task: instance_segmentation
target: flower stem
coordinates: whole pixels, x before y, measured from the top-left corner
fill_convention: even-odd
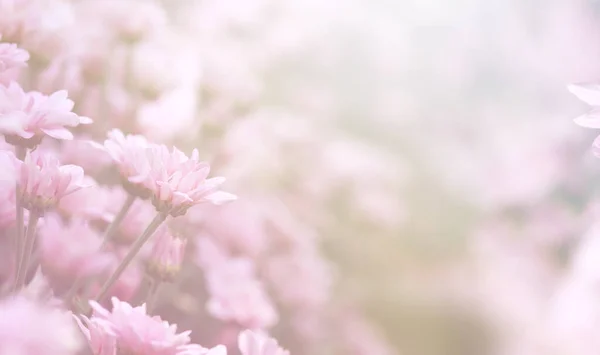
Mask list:
[[[139,238],[134,242],[129,251],[113,273],[104,284],[96,297],[96,301],[101,302],[106,296],[109,290],[122,274],[133,259],[156,230],[165,220],[168,214],[161,212],[159,212]]]
[[[150,281],[150,283],[146,297],[146,305],[147,313],[150,314],[152,313],[156,305],[158,299],[159,291],[161,285],[161,281],[153,278]]]
[[[40,211],[36,209],[31,209],[29,216],[28,226],[27,226],[25,239],[23,247],[23,253],[21,258],[19,264],[17,271],[17,277],[15,283],[15,290],[19,290],[23,287],[29,267],[30,260],[33,250],[35,244],[36,236],[36,229],[37,223],[41,215]]]
[[[15,185],[15,196],[16,218],[15,229],[16,227],[15,247],[16,251],[15,266],[15,282],[18,277],[18,272],[23,252],[23,240],[24,218],[24,212],[23,205],[18,182]],[[21,160],[24,160],[26,153],[26,148],[18,145],[15,148],[16,157]]]
[[[129,210],[133,204],[136,198],[133,194],[128,194],[127,198],[122,206],[120,210],[113,220],[107,228],[104,234],[103,238],[105,243],[109,241],[123,220],[126,216]]]

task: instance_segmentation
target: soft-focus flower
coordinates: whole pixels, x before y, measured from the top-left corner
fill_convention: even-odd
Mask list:
[[[113,297],[112,302],[113,308],[110,312],[94,301],[89,302],[94,310],[92,316],[87,323],[102,321],[102,330],[114,335],[116,346],[120,354],[168,355],[201,354],[205,353],[206,349],[196,344],[190,344],[189,331],[177,333],[177,325],[171,325],[157,316],[151,316],[147,314],[145,305],[134,307]]]
[[[152,145],[142,135],[124,135],[119,129],[113,129],[108,134],[108,139],[104,141],[104,145],[93,145],[107,152],[119,169],[123,182],[123,186],[129,193],[142,198],[148,198],[150,191],[141,184],[147,179],[150,172],[150,167],[148,159],[149,149]]]
[[[84,173],[81,167],[73,165],[61,165],[56,157],[49,153],[32,152],[28,154],[23,162],[17,160],[16,163],[19,168],[19,191],[22,197],[25,209],[37,209],[44,210],[56,206],[62,197],[66,196],[85,187],[84,183]]]
[[[180,271],[182,266],[186,243],[186,239],[175,237],[165,225],[154,234],[154,242],[147,266],[147,271],[150,276],[164,282],[172,282]]]
[[[15,82],[11,82],[8,86],[0,85],[0,132],[6,136],[6,141],[12,144],[33,147],[39,144],[45,134],[57,139],[73,139],[73,134],[65,127],[75,127],[81,124],[91,124],[91,119],[72,113],[74,102],[67,98],[67,91],[58,91],[48,96],[38,92],[26,92]]]
[[[103,242],[98,233],[94,230],[83,220],[74,220],[67,224],[62,222],[55,214],[44,217],[44,225],[39,228],[40,240],[41,264],[44,271],[54,282],[55,287],[59,286],[67,288],[74,279],[98,275],[108,268],[115,261],[114,257],[100,250]]]
[[[81,342],[71,316],[68,312],[39,303],[20,296],[16,296],[0,301],[0,354],[5,355],[59,354],[64,355],[76,355],[81,348]]]
[[[209,164],[199,161],[198,151],[194,150],[191,157],[187,157],[184,153],[174,147],[170,150],[164,145],[152,146],[149,158],[151,169],[150,178],[145,181],[147,187],[153,192],[152,201],[158,211],[168,212],[175,217],[185,214],[188,208],[201,203],[209,202],[215,204],[220,204],[235,200],[237,196],[218,190],[220,186],[226,179],[222,177],[215,177],[207,179],[210,169]]]
[[[242,355],[289,355],[290,352],[282,348],[274,338],[271,338],[263,334],[249,330],[245,330],[238,336],[238,344]]]
[[[0,84],[6,85],[17,78],[20,70],[28,65],[26,63],[29,58],[29,53],[25,50],[18,48],[16,44],[6,43],[0,43]]]
[[[243,326],[255,329],[269,328],[277,323],[278,315],[261,282],[255,278],[253,265],[250,260],[239,258],[232,258],[221,264],[212,266],[205,270],[206,283],[210,297],[206,306],[209,313],[214,317],[223,321],[234,322]]]
[[[592,128],[600,128],[600,84],[572,84],[568,86],[568,90],[578,98],[592,107],[592,109],[587,113],[574,119],[575,123],[583,127]]]

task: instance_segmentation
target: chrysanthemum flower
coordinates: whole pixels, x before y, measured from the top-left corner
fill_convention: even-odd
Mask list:
[[[53,354],[76,355],[81,348],[80,338],[72,321],[71,315],[67,312],[45,305],[22,296],[16,296],[0,301],[0,354],[23,355],[46,354]]]
[[[238,345],[242,355],[288,355],[291,353],[279,346],[276,340],[260,333],[249,330],[242,331],[238,338]]]
[[[89,118],[78,115],[72,112],[74,102],[67,98],[67,91],[58,91],[48,96],[38,92],[26,92],[15,82],[11,82],[8,86],[0,85],[0,132],[6,136],[6,141],[14,145],[33,147],[37,146],[45,135],[58,139],[73,140],[73,134],[65,127],[75,127],[81,124],[87,124],[92,122]]]
[[[91,228],[85,221],[76,219],[67,224],[63,223],[56,215],[45,216],[44,225],[39,228],[41,259],[41,264],[44,271],[54,283],[55,288],[68,288],[73,279],[84,278],[98,275],[112,265],[117,260],[111,255],[101,251],[102,240],[96,231]]]
[[[153,192],[152,201],[158,211],[170,213],[173,217],[185,214],[188,208],[201,203],[209,202],[215,204],[219,204],[235,200],[237,196],[219,190],[220,185],[226,180],[222,177],[207,178],[211,168],[207,163],[199,161],[198,151],[194,150],[191,157],[187,157],[184,153],[174,147],[170,150],[164,145],[152,146],[149,160],[151,169],[150,178],[145,181],[146,186]]]
[[[15,159],[15,164],[17,164],[19,177],[19,189],[24,207],[30,210],[34,209],[43,210],[56,206],[62,197],[66,196],[84,187],[84,173],[81,167],[73,165],[60,165],[59,161],[53,155],[48,153],[32,152],[26,156],[23,162]]]
[[[177,333],[177,325],[171,325],[157,316],[151,316],[147,314],[145,305],[134,307],[113,297],[112,302],[114,308],[110,312],[94,301],[89,302],[94,310],[91,319],[82,317],[83,321],[88,325],[89,333],[85,334],[95,350],[94,355],[107,354],[98,350],[102,348],[100,344],[110,347],[110,337],[114,339],[119,354],[138,355],[198,355],[207,353],[208,349],[196,344],[190,344],[190,331]]]
[[[0,43],[0,84],[7,84],[16,79],[21,69],[27,66],[26,62],[29,58],[29,53],[25,50],[18,48],[16,44],[8,43]]]
[[[147,198],[150,194],[150,190],[142,184],[147,180],[150,172],[150,167],[148,159],[149,150],[152,145],[146,138],[140,135],[126,135],[121,131],[117,129],[113,129],[108,134],[108,139],[105,140],[103,145],[92,143],[95,146],[107,152],[117,166],[121,175],[124,188],[131,194],[143,198]]]

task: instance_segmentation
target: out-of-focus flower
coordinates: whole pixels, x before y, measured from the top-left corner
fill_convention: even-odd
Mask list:
[[[29,58],[29,53],[25,50],[18,48],[16,44],[4,43],[0,43],[0,84],[6,85],[17,78],[20,70],[28,65],[26,63]],[[1,40],[1,33],[0,38]]]
[[[44,271],[54,282],[54,284],[66,287],[70,286],[71,280],[98,275],[107,269],[115,260],[113,256],[101,251],[102,240],[96,231],[94,230],[83,220],[74,220],[67,224],[63,223],[55,214],[44,217],[44,222],[39,231],[40,236],[41,264]]]
[[[111,162],[111,158],[96,146],[89,143],[91,142],[80,135],[77,139],[62,142],[60,152],[60,159],[63,163],[79,165],[89,174],[95,174],[109,166]]]
[[[187,157],[184,153],[174,147],[170,150],[164,145],[152,146],[149,158],[151,168],[150,177],[145,182],[147,187],[153,192],[152,201],[158,211],[167,212],[175,217],[185,214],[190,207],[202,203],[209,202],[217,205],[235,200],[237,196],[218,190],[220,186],[226,179],[222,177],[215,177],[207,179],[210,169],[209,164],[199,161],[198,151],[194,150],[191,157]]]
[[[150,276],[164,282],[172,282],[176,276],[180,271],[182,264],[187,240],[174,236],[165,225],[155,233],[153,247],[148,262],[147,271]]]
[[[119,353],[128,354],[162,355],[167,354],[204,354],[207,350],[199,345],[190,343],[189,331],[177,333],[177,325],[171,325],[157,316],[151,316],[147,314],[145,305],[138,307],[133,307],[128,303],[120,301],[116,298],[112,298],[113,307],[110,312],[92,300],[90,303],[93,309],[93,316],[85,323],[102,321],[102,326],[98,330],[105,331],[114,336]]]
[[[92,11],[103,18],[110,25],[109,29],[115,32],[116,37],[127,42],[138,42],[164,29],[167,21],[167,17],[164,8],[152,2],[140,2],[128,0],[123,1],[119,0],[108,0],[110,1],[94,2],[87,4],[88,11]]]
[[[575,123],[583,127],[590,128],[600,128],[600,84],[593,84],[572,84],[568,86],[568,90],[578,98],[592,107],[592,109],[587,113],[574,119]]]
[[[28,154],[23,162],[16,160],[16,163],[19,169],[19,189],[25,208],[45,210],[56,206],[62,197],[66,196],[85,187],[84,182],[84,173],[81,167],[73,165],[61,165],[56,157],[48,153],[33,152]]]
[[[225,321],[234,322],[242,326],[254,329],[264,329],[275,325],[278,320],[278,315],[261,282],[255,278],[252,264],[250,260],[239,258],[232,258],[219,265],[210,266],[205,272],[206,282],[210,297],[206,306],[209,313],[216,318]]]
[[[37,146],[45,135],[58,139],[73,139],[73,134],[65,127],[75,127],[81,124],[88,124],[92,122],[89,118],[78,115],[72,112],[74,102],[67,98],[67,91],[58,91],[48,96],[38,92],[26,92],[15,82],[11,82],[8,86],[0,85],[0,132],[6,136],[6,141],[12,144],[33,147]]]
[[[21,296],[15,296],[0,301],[0,354],[5,355],[59,354],[76,355],[81,348],[81,342],[70,314],[62,310],[48,306]]]
[[[113,129],[108,133],[108,137],[103,146],[94,144],[93,145],[106,151],[117,165],[123,180],[123,186],[129,193],[142,198],[146,198],[150,195],[150,190],[142,185],[148,177],[150,171],[150,167],[148,158],[150,143],[142,135],[124,135],[119,129]]]
[[[246,330],[241,332],[238,338],[238,345],[242,355],[289,355],[290,352],[282,348],[275,339],[254,331]]]
[[[112,210],[119,199],[115,199],[115,189],[125,194],[120,187],[113,189],[103,186],[97,185],[95,181],[86,175],[84,178],[84,184],[90,186],[90,188],[81,189],[61,198],[57,208],[61,214],[70,217],[77,217],[94,220],[101,220],[110,221],[114,216]]]

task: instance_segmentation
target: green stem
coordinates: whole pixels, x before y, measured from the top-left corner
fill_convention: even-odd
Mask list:
[[[100,302],[104,300],[109,290],[122,274],[133,259],[139,252],[143,246],[153,234],[156,230],[165,220],[168,214],[159,212],[142,234],[133,244],[127,254],[110,277],[104,284],[96,297],[96,301]]]

